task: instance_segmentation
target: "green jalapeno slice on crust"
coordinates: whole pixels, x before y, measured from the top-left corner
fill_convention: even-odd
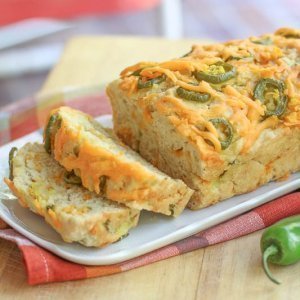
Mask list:
[[[300,34],[287,34],[282,36],[285,36],[283,37],[290,39],[288,38],[296,39],[300,39]]]
[[[217,62],[217,63],[210,65],[207,71],[199,71],[195,72],[195,76],[197,80],[202,80],[210,83],[217,84],[224,82],[232,78],[236,75],[236,69],[233,65],[223,62]]]
[[[299,39],[300,37],[300,31],[298,30],[289,29],[287,30],[285,29],[281,30],[279,29],[275,34],[286,38],[288,39],[290,38],[295,39]]]
[[[73,184],[80,185],[81,183],[81,178],[75,175],[74,171],[70,171],[72,172],[65,172],[64,175],[64,181],[69,184]]]
[[[54,212],[55,208],[55,205],[51,204],[49,205],[47,205],[46,208],[48,210],[53,210]]]
[[[12,148],[9,153],[9,178],[12,182],[14,176],[13,175],[13,160],[15,153],[18,149],[16,147],[12,147]]]
[[[233,136],[233,128],[229,121],[228,121],[224,118],[213,118],[215,119],[210,119],[210,121],[216,128],[219,134],[219,139],[221,146],[222,150],[226,149],[231,144]]]
[[[250,54],[249,56],[239,56],[241,57],[237,56],[230,56],[224,61],[227,62],[234,60],[238,60],[236,61],[240,60],[244,60],[246,61],[251,60],[252,62],[253,58],[253,55]]]
[[[227,62],[233,60],[239,60],[243,59],[243,57],[233,56],[229,56],[225,61]]]
[[[257,44],[261,45],[265,45],[265,46],[273,44],[273,42],[271,38],[269,37],[265,37],[267,38],[257,39],[259,40],[254,40],[251,42]]]
[[[256,85],[254,91],[254,98],[260,100],[266,107],[265,115],[268,116],[273,116],[271,115],[279,116],[283,114],[286,108],[288,99],[286,95],[284,95],[284,91],[285,87],[284,83],[281,81],[269,78],[264,78],[259,81]]]
[[[60,122],[59,124],[56,122],[61,120],[60,116],[56,115],[51,115],[51,116],[45,129],[44,138],[44,146],[46,151],[50,154],[51,154],[51,134],[53,133],[53,129],[56,127],[60,127]]]
[[[203,103],[208,101],[210,98],[211,96],[209,95],[211,94],[198,92],[187,90],[181,87],[176,88],[176,92],[177,96],[186,100],[195,101]]]
[[[140,76],[140,72],[144,69],[140,68],[142,69],[139,69],[131,73],[130,76]]]
[[[138,80],[137,87],[138,89],[149,88],[153,86],[155,84],[159,84],[166,80],[166,76],[164,74],[162,75],[151,79],[145,80],[144,78],[140,77]]]

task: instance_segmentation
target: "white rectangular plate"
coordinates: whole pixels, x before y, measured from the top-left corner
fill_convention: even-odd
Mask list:
[[[0,185],[0,217],[12,227],[19,232],[34,242],[61,257],[73,262],[89,265],[106,265],[121,262],[133,258],[192,235],[219,223],[241,214],[251,209],[296,189],[300,187],[300,172],[291,175],[288,180],[280,182],[272,182],[250,193],[233,197],[210,207],[197,211],[185,210],[177,219],[147,212],[142,212],[138,227],[131,230],[128,237],[103,249],[87,248],[76,243],[69,244],[64,242],[56,232],[41,218],[28,210],[21,207],[3,184]],[[41,132],[37,131],[0,148],[0,158],[1,166],[0,177],[7,176],[8,168],[8,153],[12,146],[20,147],[27,142],[42,141]],[[98,118],[98,121],[106,127],[111,127],[111,116],[103,116]]]

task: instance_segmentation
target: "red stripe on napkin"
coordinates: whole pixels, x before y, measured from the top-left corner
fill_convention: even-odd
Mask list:
[[[254,211],[255,212],[259,215],[264,222],[265,226],[267,227],[283,218],[287,217],[291,215],[300,214],[300,192],[297,192],[292,194],[282,197],[280,202],[278,202],[275,207],[272,203],[274,202],[272,202],[268,203],[262,206],[255,208]]]
[[[257,208],[249,212],[218,225],[187,238],[133,259],[118,264],[105,266],[86,266],[68,262],[42,249],[11,229],[0,230],[0,237],[16,242],[23,255],[28,278],[28,283],[32,285],[53,282],[75,280],[109,275],[126,271],[152,263],[211,245],[240,237],[266,227],[283,218],[300,213],[300,192],[295,192],[272,201]]]

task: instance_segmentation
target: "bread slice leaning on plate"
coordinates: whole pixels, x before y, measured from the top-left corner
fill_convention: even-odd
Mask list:
[[[193,192],[183,181],[173,179],[160,171],[142,158],[135,152],[118,140],[115,136],[105,129],[90,116],[79,111],[66,107],[61,107],[51,113],[44,134],[45,147],[61,165],[69,171],[72,171],[82,179],[82,185],[88,189],[117,202],[122,203],[129,207],[137,209],[143,209],[170,215],[177,216],[183,211]]]
[[[69,242],[77,242],[86,246],[102,247],[118,240],[128,234],[129,229],[136,226],[138,221],[140,212],[138,210],[129,208],[124,205],[108,200],[82,187],[77,177],[69,173],[56,162],[45,150],[43,144],[33,143],[28,143],[19,150],[11,161],[11,179],[5,178],[5,182],[11,190],[18,198],[21,205],[28,208],[35,213],[43,216],[48,223],[60,234],[64,241]]]

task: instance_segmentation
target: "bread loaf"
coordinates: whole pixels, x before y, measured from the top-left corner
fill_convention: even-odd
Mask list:
[[[270,181],[286,177],[291,173],[300,170],[300,30],[283,28],[272,34],[215,44],[193,46],[191,52],[180,58],[159,63],[153,62],[141,62],[125,69],[119,79],[108,85],[107,92],[113,108],[114,130],[121,140],[158,168],[171,176],[182,180],[195,191],[188,205],[192,210],[205,207],[237,194],[249,192]]]

